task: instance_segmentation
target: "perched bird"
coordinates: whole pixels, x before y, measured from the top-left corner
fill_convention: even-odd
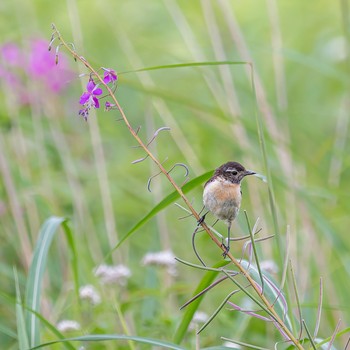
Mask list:
[[[228,235],[227,246],[224,244],[225,250],[222,256],[226,257],[230,249],[230,235],[231,225],[233,221],[237,216],[240,208],[242,195],[241,188],[241,182],[244,177],[248,175],[254,175],[255,172],[245,169],[239,162],[227,162],[216,169],[212,177],[205,183],[203,194],[203,201],[205,208],[220,220],[225,221],[228,227]],[[202,217],[201,221],[204,220],[206,214]]]

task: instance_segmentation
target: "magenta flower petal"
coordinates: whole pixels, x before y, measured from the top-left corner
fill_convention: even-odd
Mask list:
[[[82,105],[83,105],[88,101],[90,97],[90,93],[89,92],[85,92],[81,95],[79,103]]]
[[[116,105],[111,103],[108,101],[106,101],[105,104],[105,111],[109,111],[114,108],[116,107]]]
[[[106,84],[116,81],[118,79],[117,75],[115,71],[111,69],[104,69],[104,79],[103,79]]]
[[[93,80],[89,80],[88,84],[87,85],[87,91],[90,93],[93,91],[96,85]]]
[[[100,107],[99,100],[95,97],[93,97],[94,105],[95,108],[99,108]]]
[[[81,115],[85,120],[86,122],[87,120],[87,119],[89,112],[88,108],[84,108],[84,109],[79,110],[79,115]]]
[[[96,96],[102,95],[103,91],[101,88],[98,88],[94,81],[91,78],[87,84],[87,91],[86,91],[81,95],[79,103],[85,106],[85,108],[79,111],[79,114],[83,116],[86,121],[87,117],[89,111],[91,107],[98,108],[100,107],[99,99]]]
[[[93,95],[97,95],[95,96],[101,95],[103,91],[102,90],[101,88],[96,88],[98,89],[93,90]]]

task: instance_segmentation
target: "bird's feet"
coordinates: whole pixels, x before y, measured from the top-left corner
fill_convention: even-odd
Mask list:
[[[224,259],[225,259],[228,254],[230,250],[230,246],[228,244],[227,246],[223,243],[222,242],[222,247],[225,249],[222,255]]]
[[[203,223],[207,214],[208,213],[204,214],[197,222],[198,227],[200,225]]]

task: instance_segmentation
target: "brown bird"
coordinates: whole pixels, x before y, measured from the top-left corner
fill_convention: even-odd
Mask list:
[[[237,216],[240,208],[242,196],[241,187],[241,182],[244,177],[248,175],[253,175],[257,173],[245,169],[239,162],[227,162],[216,169],[213,175],[206,183],[204,187],[203,198],[204,207],[220,220],[225,221],[228,227],[228,235],[227,246],[223,244],[225,248],[223,255],[225,258],[230,249],[230,233],[232,222]],[[206,214],[202,217],[201,221],[204,220]]]

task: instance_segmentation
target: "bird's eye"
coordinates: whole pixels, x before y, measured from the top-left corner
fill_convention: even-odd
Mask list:
[[[226,172],[231,173],[234,175],[237,175],[238,173],[238,171],[234,168],[228,168],[226,171]]]

